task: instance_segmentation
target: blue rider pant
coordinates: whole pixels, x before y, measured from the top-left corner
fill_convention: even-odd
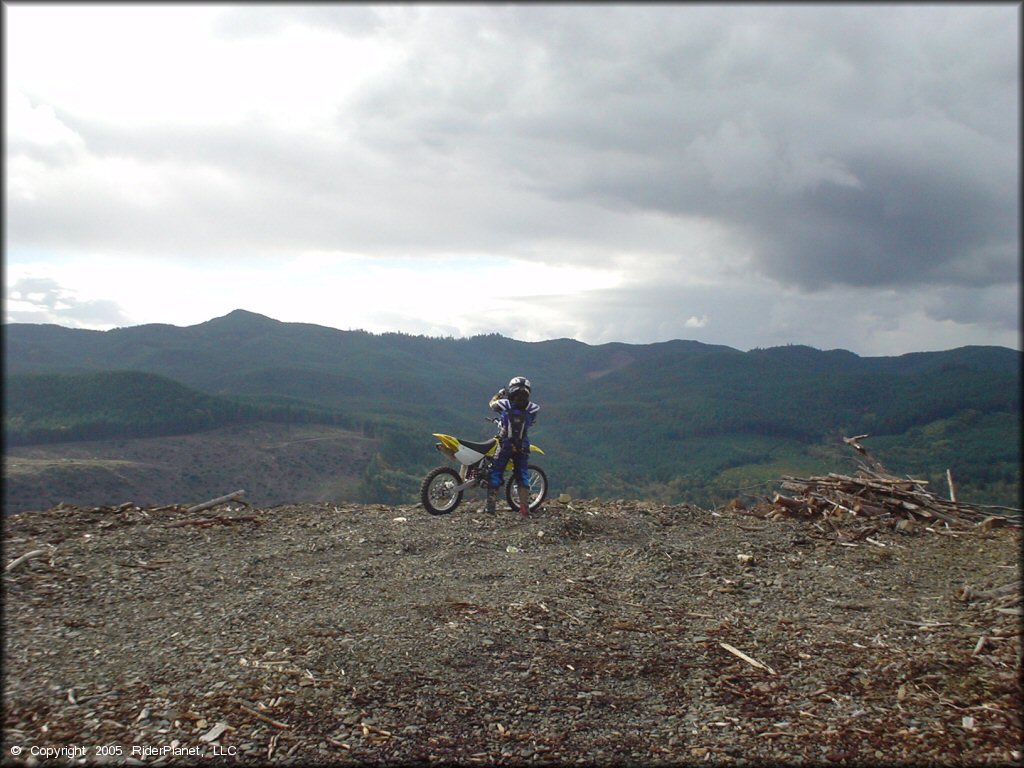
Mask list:
[[[495,488],[502,486],[504,469],[510,458],[513,462],[515,475],[518,479],[518,484],[525,487],[529,485],[527,468],[529,459],[530,445],[528,441],[523,441],[521,449],[517,450],[511,440],[506,440],[502,444],[493,462],[490,480],[490,487]]]

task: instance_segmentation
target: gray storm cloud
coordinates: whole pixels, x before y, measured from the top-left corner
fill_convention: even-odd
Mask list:
[[[161,174],[145,194],[100,185],[82,172],[40,200],[8,199],[10,242],[39,248],[76,242],[174,255],[179,258],[274,258],[294,248],[388,255],[489,254],[550,263],[616,264],[631,253],[642,267],[619,291],[588,296],[589,307],[564,297],[565,312],[594,324],[604,309],[634,306],[633,317],[670,336],[721,330],[724,304],[754,326],[772,314],[771,297],[781,291],[824,299],[847,289],[888,317],[898,312],[885,291],[903,292],[909,312],[1003,329],[1018,321],[1006,284],[1019,285],[1019,11],[1011,6],[836,6],[680,5],[516,6],[233,6],[218,17],[213,31],[228,44],[268,38],[294,26],[334,31],[344,39],[374,42],[401,54],[333,109],[331,129],[308,133],[251,120],[216,126],[164,124],[124,127],[105,119],[58,110],[55,117],[73,138],[23,154],[56,167],[129,160]],[[760,315],[745,310],[756,300]]]

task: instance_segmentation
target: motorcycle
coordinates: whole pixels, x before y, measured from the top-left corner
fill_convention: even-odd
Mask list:
[[[476,488],[487,489],[494,460],[499,444],[497,436],[483,442],[473,442],[445,434],[432,433],[439,442],[434,447],[446,457],[459,463],[459,471],[446,466],[437,467],[428,473],[421,484],[421,501],[425,509],[432,515],[444,515],[453,512],[461,502],[465,491]],[[530,512],[537,510],[546,498],[549,485],[543,468],[529,463],[527,473],[529,485],[527,489],[528,508]],[[505,484],[505,498],[511,510],[518,511],[520,489],[513,472],[513,463],[511,459],[504,469],[511,474]],[[544,454],[538,446],[531,444],[530,453]],[[498,424],[499,419],[488,419]]]

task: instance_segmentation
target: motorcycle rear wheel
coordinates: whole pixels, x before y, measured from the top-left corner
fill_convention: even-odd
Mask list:
[[[528,508],[530,512],[536,511],[542,504],[547,496],[548,488],[548,482],[545,472],[538,466],[530,464],[527,471],[529,485]],[[519,511],[519,489],[514,477],[510,477],[506,484],[506,499],[511,510]]]
[[[421,502],[427,512],[433,515],[443,515],[451,513],[461,502],[463,495],[462,490],[452,494],[452,489],[463,482],[458,473],[451,468],[442,466],[434,469],[429,472],[421,483]]]

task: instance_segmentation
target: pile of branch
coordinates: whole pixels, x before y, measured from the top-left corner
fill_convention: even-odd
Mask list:
[[[890,522],[895,528],[908,529],[919,523],[929,526],[937,525],[962,528],[980,525],[986,528],[998,525],[1021,526],[1021,511],[1013,508],[972,504],[957,500],[951,476],[948,472],[950,498],[945,498],[925,489],[929,481],[893,475],[859,443],[869,435],[861,435],[843,440],[863,457],[854,476],[833,473],[809,478],[784,477],[780,487],[789,494],[776,493],[773,498],[773,512],[770,517],[797,516],[839,519],[850,517]],[[992,514],[996,511],[1014,513],[1016,515]]]
[[[1021,592],[1021,583],[1019,579],[985,590],[978,590],[969,585],[965,584],[955,592],[955,598],[962,602],[980,602],[986,605],[988,610],[1014,615],[1021,615],[1021,605],[1024,601]]]
[[[165,527],[172,528],[188,526],[207,527],[215,525],[231,525],[243,522],[262,523],[262,519],[256,515],[210,515],[209,510],[226,505],[238,505],[252,509],[252,505],[242,498],[246,492],[240,489],[231,493],[197,504],[189,506],[178,504],[142,507],[132,502],[126,502],[116,506],[99,506],[83,508],[63,502],[52,508],[49,512],[72,517],[82,514],[102,516],[97,525],[102,529],[146,522],[156,522],[150,514],[165,512],[182,513],[191,517],[166,523]],[[209,513],[202,516],[193,516],[201,512]]]

